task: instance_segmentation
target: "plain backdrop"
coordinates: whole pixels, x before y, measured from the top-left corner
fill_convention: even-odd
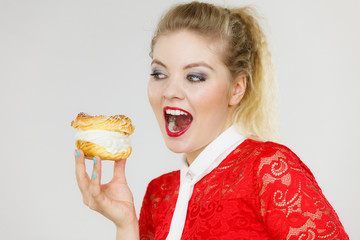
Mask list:
[[[81,111],[93,114],[125,114],[132,119],[136,129],[132,137],[133,152],[128,160],[126,171],[128,182],[133,192],[138,215],[147,185],[151,179],[179,167],[180,155],[173,154],[166,148],[147,98],[147,85],[150,69],[149,45],[158,19],[170,6],[181,1],[159,0],[144,1],[86,0],[0,0],[0,146],[1,150],[0,171],[0,239],[10,240],[15,239],[40,240],[44,239],[115,239],[115,228],[111,222],[83,205],[74,174],[74,131],[69,124]],[[360,139],[360,60],[360,1],[354,0],[335,1],[323,0],[276,0],[230,1],[211,1],[226,7],[252,4],[265,19],[263,23],[272,50],[280,92],[280,111],[282,143],[291,148],[313,172],[325,195],[337,212],[351,239],[360,239],[359,215],[360,181]],[[103,181],[108,181],[112,174],[112,162],[104,162]],[[91,172],[92,162],[88,160],[87,167]]]

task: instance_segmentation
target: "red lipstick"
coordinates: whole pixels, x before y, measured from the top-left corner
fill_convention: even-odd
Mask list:
[[[190,127],[193,119],[191,114],[183,109],[175,107],[171,107],[167,106],[164,109],[165,128],[169,137],[178,137],[184,134]],[[178,124],[178,118],[183,120],[179,122],[185,123],[186,127],[185,127],[179,131],[174,131],[174,124]],[[171,114],[171,112],[175,113],[176,110],[180,111],[181,115],[177,115],[180,113],[178,111],[176,115]],[[173,131],[169,130],[169,125],[173,125],[170,127]]]

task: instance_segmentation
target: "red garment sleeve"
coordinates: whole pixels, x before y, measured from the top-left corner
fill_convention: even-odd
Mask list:
[[[333,208],[324,196],[313,175],[310,171],[292,151],[281,145],[270,143],[265,146],[254,171],[259,185],[258,191],[260,212],[259,213],[271,236],[275,239],[287,239],[291,240],[300,239],[349,239]]]
[[[152,202],[151,198],[152,192],[152,183],[151,181],[147,188],[143,201],[140,213],[139,220],[139,228],[140,240],[150,240],[154,239],[153,214],[152,216],[151,212]]]

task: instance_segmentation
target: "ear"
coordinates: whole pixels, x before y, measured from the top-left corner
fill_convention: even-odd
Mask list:
[[[234,82],[231,88],[231,94],[229,102],[229,106],[234,106],[238,104],[240,102],[244,95],[246,90],[246,76],[244,75],[240,75],[236,77]]]

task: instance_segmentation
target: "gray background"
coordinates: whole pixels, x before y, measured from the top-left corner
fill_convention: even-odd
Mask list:
[[[0,138],[1,154],[0,177],[0,239],[114,239],[115,229],[111,222],[83,205],[75,180],[73,152],[75,148],[73,139],[75,131],[70,127],[70,123],[80,111],[96,114],[126,114],[133,120],[136,130],[132,137],[133,153],[128,160],[127,178],[134,195],[136,208],[138,214],[147,184],[152,178],[179,167],[179,156],[167,150],[147,99],[147,83],[150,71],[149,45],[156,22],[169,6],[180,1],[158,0],[147,1],[41,0],[24,1],[16,0],[0,0]],[[359,216],[360,179],[359,175],[360,96],[360,69],[359,65],[360,45],[360,3],[355,0],[334,1],[318,0],[289,1],[285,0],[235,1],[212,1],[224,6],[242,6],[251,2],[267,20],[266,29],[273,54],[280,91],[282,143],[290,147],[310,168],[316,177],[324,193],[339,215],[345,228],[352,239],[360,239]],[[112,174],[112,162],[105,162],[103,181],[108,181]],[[86,163],[91,171],[92,162]]]

